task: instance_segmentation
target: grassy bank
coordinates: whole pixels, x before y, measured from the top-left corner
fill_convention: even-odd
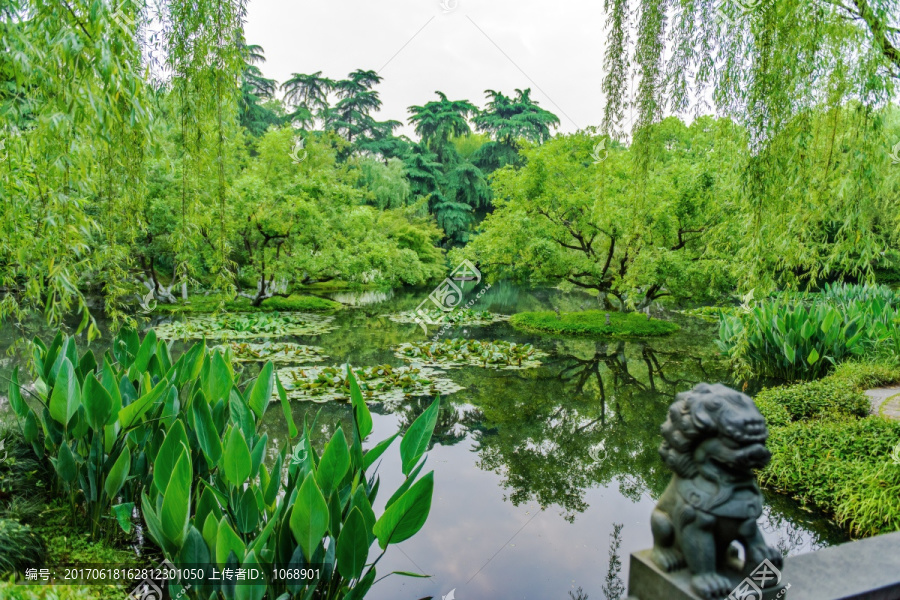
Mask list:
[[[869,416],[869,402],[863,393],[863,389],[900,382],[900,368],[890,363],[864,363],[850,362],[839,365],[832,374],[818,381],[766,389],[755,396],[757,405],[769,423],[770,435],[768,446],[772,453],[772,462],[759,474],[761,484],[816,506],[834,515],[835,520],[856,536],[869,536],[900,530],[900,451],[900,423],[877,416]]]
[[[259,307],[252,306],[250,299],[245,298],[229,299],[222,295],[196,296],[191,297],[187,303],[180,302],[176,304],[158,304],[154,312],[174,314],[197,313],[207,313],[222,310],[230,312],[270,312],[275,311],[294,312],[331,312],[342,309],[343,305],[332,300],[316,296],[294,294],[286,298],[275,297],[264,300]]]
[[[591,310],[582,312],[562,313],[558,314],[552,311],[532,312],[524,312],[513,315],[509,321],[513,326],[524,331],[565,335],[591,335],[633,337],[666,335],[677,331],[681,328],[673,322],[656,319],[648,319],[644,314],[634,312],[626,313]],[[607,314],[610,320],[607,324]]]
[[[153,561],[152,557],[137,558],[120,535],[111,540],[89,541],[89,533],[73,516],[67,503],[59,499],[52,499],[48,485],[54,475],[52,467],[47,460],[38,460],[17,429],[3,428],[0,432],[0,569],[0,597],[12,600],[64,600],[85,598],[92,600],[120,600],[128,593],[122,586],[114,585],[19,585],[3,579],[12,571],[24,572],[28,568],[51,568],[57,565],[77,566],[118,565],[149,566]]]

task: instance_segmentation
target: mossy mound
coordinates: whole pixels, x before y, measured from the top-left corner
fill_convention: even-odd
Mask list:
[[[652,318],[648,320],[645,314],[636,312],[626,313],[591,310],[589,311],[558,314],[552,311],[524,312],[513,315],[510,320],[512,326],[525,331],[548,333],[564,335],[590,335],[632,337],[655,336],[670,334],[681,329],[676,323]]]
[[[266,312],[281,311],[290,312],[294,311],[303,312],[331,312],[342,309],[342,304],[329,299],[316,296],[294,294],[288,297],[274,297],[264,300],[259,307],[252,306],[249,298],[226,299],[223,295],[195,296],[191,297],[187,303],[167,304],[158,304],[154,312],[174,314],[195,313],[208,313],[220,311],[233,312]]]

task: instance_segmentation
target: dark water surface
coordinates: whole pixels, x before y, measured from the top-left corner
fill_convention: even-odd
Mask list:
[[[379,577],[395,570],[431,574],[429,580],[392,575],[374,585],[368,600],[414,600],[430,596],[439,599],[453,591],[457,600],[518,599],[569,600],[579,586],[588,599],[601,600],[627,582],[629,553],[652,546],[649,515],[670,477],[658,455],[659,428],[675,395],[701,381],[730,383],[713,345],[714,327],[697,319],[667,314],[682,325],[682,332],[665,338],[630,341],[561,338],[524,334],[505,323],[452,329],[444,336],[529,342],[550,354],[539,368],[512,372],[464,366],[447,372],[464,389],[444,398],[426,470],[435,470],[435,491],[429,520],[417,536],[391,548],[378,564]],[[393,355],[393,346],[427,338],[418,325],[393,323],[384,314],[414,309],[431,291],[336,293],[335,298],[352,306],[336,315],[337,329],[323,335],[286,338],[290,341],[322,347],[329,358],[322,365],[350,362],[354,367],[404,363]],[[768,541],[791,556],[847,540],[844,534],[823,516],[808,512],[787,498],[769,493],[761,525]],[[557,307],[564,311],[592,307],[592,300],[583,294],[496,284],[474,306],[504,314]],[[378,404],[372,405],[374,429],[369,446],[410,424],[430,404],[431,398],[412,398],[393,412]],[[293,415],[297,424],[319,412],[314,439],[321,443],[341,424],[349,431],[349,414],[347,405],[296,402]],[[395,442],[380,465],[381,485],[376,515],[401,481],[399,442]],[[281,410],[270,410],[264,419],[272,450],[282,445],[287,433]],[[616,555],[611,554],[611,533],[621,525],[621,544]],[[6,326],[0,342],[6,348],[18,333]],[[7,376],[15,358],[4,358],[0,374]],[[3,398],[0,419],[10,418]],[[377,542],[369,558],[378,556]]]

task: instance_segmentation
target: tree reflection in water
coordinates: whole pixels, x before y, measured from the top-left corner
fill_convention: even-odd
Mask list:
[[[516,505],[534,499],[544,508],[557,504],[570,522],[588,507],[583,498],[587,489],[617,479],[621,493],[637,501],[643,493],[659,494],[667,483],[669,475],[657,454],[659,427],[675,394],[701,381],[720,380],[720,373],[707,369],[708,358],[690,348],[675,348],[664,342],[558,341],[557,354],[562,356],[538,370],[482,376],[478,382],[464,382],[475,405],[483,417],[482,427],[474,433],[481,468],[494,471],[503,478],[509,499]],[[602,447],[602,457],[590,449]]]

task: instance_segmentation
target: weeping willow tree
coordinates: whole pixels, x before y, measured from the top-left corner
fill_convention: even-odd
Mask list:
[[[242,77],[245,67],[243,25],[246,9],[244,0],[170,0],[160,18],[164,24],[166,65],[171,75],[169,86],[172,107],[178,131],[176,144],[180,177],[180,211],[178,228],[174,236],[175,267],[172,278],[181,282],[184,297],[191,272],[204,267],[215,275],[215,287],[233,288],[229,261],[228,202],[230,186],[237,170],[236,154],[240,144],[238,113]],[[153,273],[152,288],[160,301],[174,301],[169,290],[161,289]]]
[[[895,239],[900,172],[890,164],[890,147],[900,141],[900,125],[892,104],[900,67],[900,4],[895,0],[757,0],[746,4],[731,0],[605,0],[609,32],[603,88],[607,99],[603,128],[617,138],[632,133],[638,175],[646,178],[665,149],[649,135],[650,127],[667,112],[708,111],[710,106],[748,131],[749,159],[740,168],[742,185],[735,191],[739,235],[720,239],[717,247],[723,256],[736,256],[737,274],[744,288],[813,285],[824,278],[867,277]]]
[[[230,181],[235,168],[234,147],[241,143],[236,119],[242,69],[244,0],[168,0],[150,5],[140,0],[0,0],[0,182],[0,320],[23,317],[28,311],[42,311],[52,324],[79,310],[90,334],[97,333],[84,296],[88,291],[103,294],[106,312],[115,322],[127,317],[123,306],[139,290],[134,274],[149,272],[147,285],[159,300],[164,297],[153,263],[144,263],[150,228],[141,216],[157,208],[151,204],[154,168],[158,172],[168,147],[160,138],[175,130],[173,170],[180,182],[180,208],[177,227],[172,236],[174,279],[186,280],[192,265],[205,264],[221,288],[230,285],[227,211]],[[151,86],[146,74],[155,66],[154,51],[162,50],[163,67],[160,79]]]
[[[115,15],[107,6],[84,0],[0,0],[0,38],[4,47],[0,57],[0,265],[0,319],[23,316],[30,308],[44,311],[51,322],[78,310],[91,334],[95,329],[79,285],[105,289],[107,311],[116,317],[122,297],[128,291],[127,246],[134,229],[119,216],[131,213],[141,201],[141,156],[147,143],[146,131],[149,120],[141,71],[141,53],[134,34],[134,10],[125,6]]]

